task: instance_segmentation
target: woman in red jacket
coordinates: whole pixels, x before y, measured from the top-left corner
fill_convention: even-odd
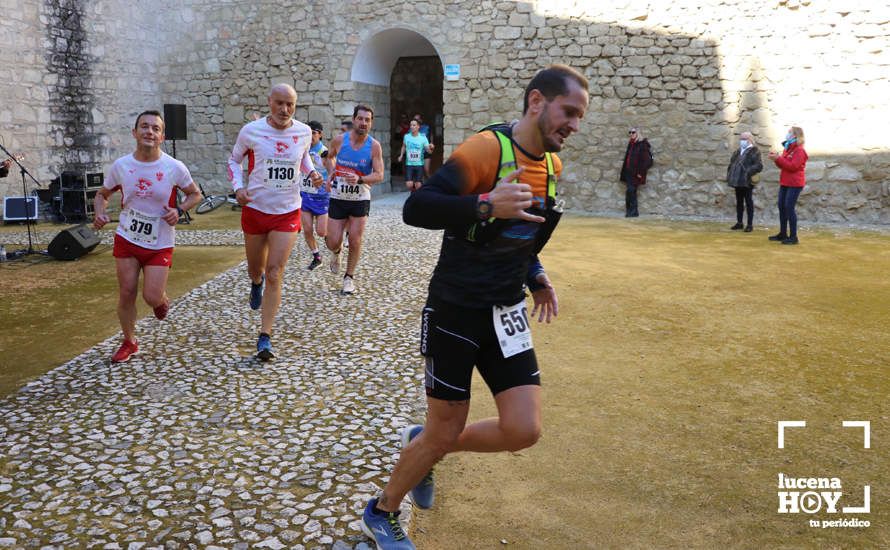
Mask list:
[[[797,200],[805,185],[805,167],[808,156],[804,148],[805,139],[803,130],[796,126],[790,128],[783,143],[784,151],[780,154],[770,150],[769,157],[781,171],[780,176],[780,188],[778,196],[778,205],[780,220],[780,230],[778,234],[769,237],[769,241],[779,241],[783,244],[793,245],[798,244],[797,229],[797,217],[795,208]]]

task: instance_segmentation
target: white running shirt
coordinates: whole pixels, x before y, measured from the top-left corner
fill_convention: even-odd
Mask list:
[[[112,192],[120,190],[122,194],[121,211],[116,233],[133,244],[148,249],[157,250],[174,247],[175,229],[160,218],[166,213],[165,206],[176,208],[176,188],[184,189],[193,183],[190,172],[182,162],[162,152],[158,160],[151,162],[143,162],[136,160],[132,154],[117,159],[108,170],[102,187]]]
[[[300,186],[303,176],[315,170],[309,152],[311,144],[311,129],[305,124],[293,119],[291,126],[283,131],[269,125],[266,117],[246,124],[240,131],[228,163],[228,175],[235,191],[245,187],[242,172],[242,162],[246,157],[248,161],[248,180],[246,188],[252,200],[248,206],[266,214],[284,214],[301,208]]]

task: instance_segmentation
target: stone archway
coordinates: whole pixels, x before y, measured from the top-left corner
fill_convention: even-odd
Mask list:
[[[366,95],[373,101],[375,109],[375,136],[383,146],[385,163],[391,190],[403,190],[400,166],[393,165],[401,146],[401,137],[399,133],[400,115],[420,113],[432,131],[431,140],[436,146],[430,169],[434,169],[441,164],[444,129],[443,100],[443,65],[440,54],[430,40],[414,30],[403,28],[390,28],[376,33],[365,41],[358,49],[351,68],[351,80],[355,82],[358,96]]]

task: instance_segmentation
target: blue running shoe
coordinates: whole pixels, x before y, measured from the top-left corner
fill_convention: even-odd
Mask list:
[[[257,358],[263,361],[268,361],[275,357],[274,356],[272,349],[270,336],[264,333],[261,333],[257,342]]]
[[[399,519],[400,512],[390,512],[379,515],[374,513],[374,508],[378,502],[378,498],[373,498],[369,502],[362,516],[361,525],[362,531],[369,537],[375,541],[378,550],[414,550],[415,546],[402,529]]]
[[[251,282],[251,287],[249,303],[251,309],[255,310],[259,310],[262,303],[264,282],[265,280],[264,274],[261,278],[260,283],[255,283]]]
[[[413,503],[420,508],[425,509],[431,508],[434,502],[434,495],[435,491],[433,470],[431,469],[424,477],[417,486],[410,491],[410,496]],[[423,425],[408,425],[402,432],[402,448],[404,448],[423,431]]]

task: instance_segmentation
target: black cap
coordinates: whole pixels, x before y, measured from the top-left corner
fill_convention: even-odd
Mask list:
[[[321,123],[317,121],[309,121],[308,124],[311,130],[322,132],[323,132],[323,128]]]

